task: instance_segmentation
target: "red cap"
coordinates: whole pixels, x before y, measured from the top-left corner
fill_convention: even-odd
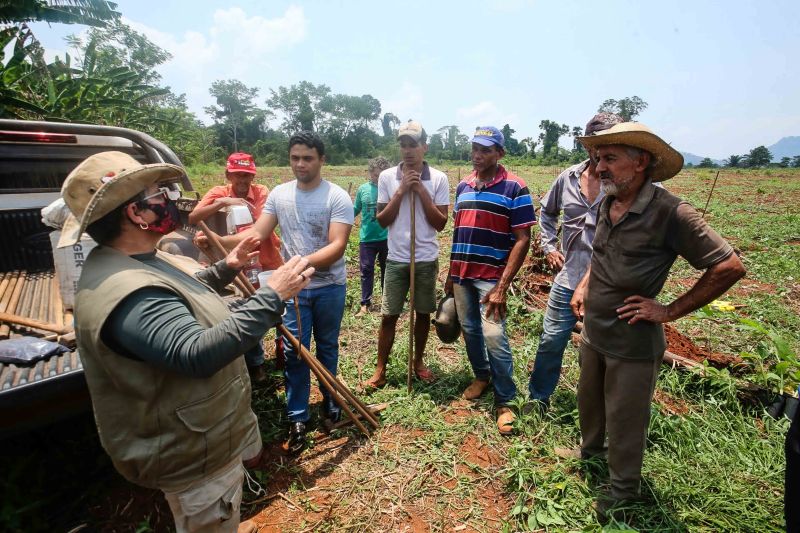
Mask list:
[[[256,167],[252,155],[245,153],[238,152],[231,154],[228,158],[226,168],[226,172],[244,172],[256,175]]]

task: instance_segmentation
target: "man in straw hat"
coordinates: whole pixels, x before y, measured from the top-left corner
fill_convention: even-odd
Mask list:
[[[745,269],[730,245],[705,223],[702,217],[691,205],[654,184],[671,178],[682,169],[683,159],[679,153],[643,124],[627,122],[579,139],[590,150],[597,150],[597,169],[606,198],[600,206],[590,268],[577,288],[571,303],[574,313],[584,320],[580,353],[581,370],[578,388],[578,404],[582,439],[580,453],[584,459],[607,454],[610,477],[610,493],[599,500],[595,506],[601,516],[640,496],[641,471],[652,397],[659,368],[666,346],[662,324],[685,316],[720,296],[745,274]],[[705,274],[687,291],[666,306],[656,300],[678,254]]]
[[[250,380],[241,354],[260,340],[265,331],[280,321],[284,300],[297,294],[308,282],[314,269],[298,256],[276,271],[266,285],[232,313],[216,292],[231,282],[241,267],[257,254],[258,239],[242,241],[226,258],[204,270],[193,260],[156,251],[158,240],[177,226],[178,212],[174,202],[181,194],[174,183],[184,173],[180,167],[167,164],[142,165],[122,152],[102,152],[85,159],[66,179],[61,192],[72,214],[78,219],[76,240],[85,229],[98,244],[84,263],[75,302],[75,330],[101,442],[117,469],[129,482],[164,491],[179,531],[255,531],[253,522],[238,523],[244,476],[243,459],[258,460],[262,447],[257,420],[250,407]]]
[[[596,155],[593,150],[588,159],[566,169],[559,175],[541,201],[540,222],[540,232],[541,246],[549,266],[557,272],[549,296],[534,367],[531,373],[528,386],[531,403],[526,406],[526,412],[535,409],[543,413],[549,406],[551,397],[560,377],[563,355],[577,320],[570,307],[570,301],[578,284],[588,269],[592,254],[592,243],[595,233],[598,209],[604,197],[596,167]],[[618,115],[602,111],[590,119],[585,128],[585,136],[593,135],[625,120]],[[558,221],[563,211],[563,220],[560,250],[558,244]]]

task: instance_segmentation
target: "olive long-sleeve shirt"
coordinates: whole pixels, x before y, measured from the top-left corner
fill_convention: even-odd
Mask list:
[[[144,287],[126,297],[110,314],[101,331],[102,341],[122,355],[188,376],[202,378],[211,376],[260,341],[266,331],[281,322],[284,305],[277,294],[268,287],[262,288],[236,308],[227,319],[210,328],[201,327],[182,298],[167,289],[156,287]],[[188,285],[201,285],[218,293],[233,280],[237,272],[221,261],[192,276],[159,259],[154,252],[132,257]]]

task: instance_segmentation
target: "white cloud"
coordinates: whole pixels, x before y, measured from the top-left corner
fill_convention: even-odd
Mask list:
[[[302,8],[295,6],[289,6],[282,17],[271,19],[266,19],[260,16],[248,16],[241,8],[233,7],[226,10],[217,10],[213,15],[214,24],[210,33],[214,39],[233,51],[233,59],[258,62],[267,59],[267,55],[283,47],[287,47],[302,42],[307,35],[308,23]]]
[[[387,98],[381,100],[383,113],[389,112],[393,113],[403,122],[411,119],[416,120],[425,125],[424,106],[424,101],[422,90],[416,85],[408,81],[404,81],[396,91]]]
[[[289,6],[282,16],[270,19],[255,15],[249,15],[239,6],[215,10],[210,25],[205,31],[188,31],[180,35],[168,33],[131,20],[125,22],[171,54],[173,58],[158,68],[163,77],[164,84],[173,86],[177,92],[186,92],[188,107],[197,114],[198,118],[205,118],[201,108],[212,103],[208,90],[212,81],[219,79],[238,79],[248,85],[256,84],[259,77],[254,73],[268,66],[275,53],[303,42],[308,34],[308,21],[301,7]]]

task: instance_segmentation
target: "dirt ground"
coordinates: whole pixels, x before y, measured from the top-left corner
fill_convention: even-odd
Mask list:
[[[292,461],[275,453],[262,471],[251,473],[262,489],[257,495],[245,490],[243,517],[254,519],[262,532],[361,531],[443,531],[472,532],[497,531],[514,506],[515,498],[505,485],[503,471],[507,446],[497,439],[489,439],[469,425],[478,417],[489,418],[485,409],[463,400],[452,399],[438,403],[436,416],[449,425],[465,427],[461,441],[442,444],[435,428],[408,427],[396,421],[387,423],[367,441],[351,431],[330,436],[318,433],[314,447]],[[174,527],[169,509],[161,493],[132,486],[114,473],[97,441],[87,445],[88,454],[103,466],[103,489],[88,505],[87,514],[71,531],[167,531]],[[545,309],[552,280],[540,257],[529,255],[513,290],[531,312]],[[736,356],[700,346],[672,325],[665,328],[670,351],[696,361],[708,361],[712,366],[735,368],[742,361]],[[366,377],[375,340],[374,323],[368,327],[354,325],[342,331],[342,342],[350,353],[357,354],[358,380]],[[453,465],[434,468],[407,450],[435,451],[445,445],[452,447]],[[690,407],[682,400],[657,389],[654,399],[662,413],[677,416],[685,415]],[[775,293],[776,286],[747,278],[730,293],[736,300],[752,294]],[[747,184],[747,176],[724,176],[717,193],[722,200]],[[443,368],[451,367],[464,357],[451,345],[437,345],[437,356]],[[761,205],[780,209],[800,200],[788,196],[763,195],[755,200]],[[327,167],[327,173],[352,183],[353,191],[361,182],[352,168]],[[800,310],[800,283],[788,289],[784,297]],[[263,181],[272,183],[283,180],[287,174],[269,169]],[[696,190],[679,181],[669,189],[680,195]],[[348,279],[358,280],[357,262],[348,262]],[[695,279],[677,280],[678,285],[686,289]],[[793,246],[800,243],[800,235],[786,242]],[[444,278],[446,265],[441,264],[440,281]],[[277,440],[267,444],[273,450],[280,444]],[[541,183],[531,187],[531,191],[542,190]]]

